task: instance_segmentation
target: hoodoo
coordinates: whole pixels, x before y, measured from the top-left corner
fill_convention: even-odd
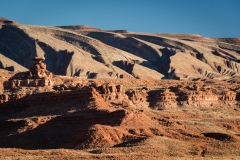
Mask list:
[[[8,88],[12,88],[11,89],[18,87],[28,87],[47,86],[52,86],[52,84],[53,84],[51,79],[52,77],[52,73],[46,70],[46,64],[42,61],[46,59],[43,57],[35,57],[31,59],[36,62],[35,63],[31,68],[30,71],[18,73],[11,78],[4,84],[4,88],[10,89]]]

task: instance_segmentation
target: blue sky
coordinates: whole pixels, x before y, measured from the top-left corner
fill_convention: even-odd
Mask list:
[[[240,0],[1,0],[0,17],[4,17],[18,22],[24,24],[50,26],[73,25],[85,25],[98,28],[110,30],[117,29],[124,29],[135,32],[160,33],[198,34],[207,37],[236,37],[240,38]]]

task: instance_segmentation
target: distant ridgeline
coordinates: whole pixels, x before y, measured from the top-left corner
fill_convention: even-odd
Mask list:
[[[1,17],[0,18],[0,26],[1,24],[8,25],[6,24],[14,25],[19,24],[15,21],[9,20],[5,18]]]
[[[75,25],[71,26],[57,26],[57,27],[65,29],[75,30],[90,31],[100,31],[107,32],[122,33],[129,33],[129,31],[125,30],[102,30],[98,28],[95,28],[84,25]]]

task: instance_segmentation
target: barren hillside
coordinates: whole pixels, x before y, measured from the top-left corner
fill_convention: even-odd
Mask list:
[[[205,38],[198,35],[174,34],[153,34],[135,33],[124,30],[111,30],[107,31],[87,26],[73,26],[51,27],[23,25],[2,20],[0,32],[0,53],[5,58],[0,60],[2,64],[9,64],[9,66],[4,65],[0,65],[1,68],[8,69],[10,66],[13,71],[23,71],[25,67],[28,69],[32,64],[31,57],[38,56],[44,56],[47,64],[47,69],[55,74],[59,75],[76,76],[84,78],[137,78],[144,79],[148,78],[159,79],[186,79],[201,78],[228,79],[234,76],[239,76],[239,66],[240,52],[239,39],[217,39]],[[9,62],[9,59],[10,59],[16,63]]]

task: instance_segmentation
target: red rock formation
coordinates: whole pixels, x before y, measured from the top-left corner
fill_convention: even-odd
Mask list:
[[[124,89],[123,85],[116,85],[113,83],[108,83],[110,84],[106,84],[99,87],[98,89],[100,93],[105,100],[114,102],[119,104],[123,104],[122,103],[124,99],[128,99],[125,93],[125,89]]]
[[[129,98],[129,100],[131,100],[135,106],[142,106],[147,108],[148,106],[149,108],[149,102],[147,102],[147,98],[148,94],[147,94],[146,90],[142,89],[144,90],[133,90],[127,93],[127,94]]]
[[[216,105],[212,108],[211,104],[216,103],[227,102],[223,99],[232,100],[231,102],[237,102],[237,97],[234,101],[234,96],[238,97],[239,92],[237,84],[229,84],[225,86],[212,81],[203,82],[183,81],[163,81],[122,79],[116,80],[79,80],[78,78],[60,77],[55,76],[52,80],[57,83],[58,82],[63,89],[57,87],[48,92],[20,95],[21,92],[2,94],[0,96],[2,100],[0,106],[0,147],[14,147],[26,149],[75,148],[76,149],[104,147],[113,147],[131,144],[143,143],[145,139],[157,137],[164,141],[168,139],[172,140],[176,139],[181,142],[192,140],[191,143],[195,144],[196,140],[200,141],[204,144],[219,141],[217,138],[211,141],[211,137],[207,139],[205,137],[209,132],[221,130],[219,126],[228,128],[229,132],[226,129],[222,130],[232,137],[231,142],[239,142],[238,135],[231,134],[240,132],[237,127],[240,120],[234,121],[236,127],[233,127],[232,121],[226,122],[222,119],[213,125],[212,121],[214,116],[223,116],[211,112],[215,110],[225,109],[234,110],[230,113],[235,116],[240,113],[237,107],[222,107],[222,105]],[[202,112],[201,107],[210,108],[208,113]],[[167,110],[161,111],[152,110],[153,108]],[[191,112],[185,113],[185,108]],[[223,91],[222,87],[226,87],[226,91]],[[152,107],[153,101],[157,102]],[[227,144],[224,140],[223,144]]]
[[[6,82],[4,84],[4,88],[12,88],[28,86],[34,87],[41,86],[52,86],[52,80],[51,82],[52,74],[52,73],[46,70],[46,64],[42,62],[45,59],[41,57],[36,57],[32,59],[36,62],[30,71],[17,73],[16,75],[15,75]]]
[[[226,91],[222,97],[220,97],[220,100],[229,101],[235,101],[237,97],[237,93],[233,91]]]
[[[174,92],[169,91],[169,89],[163,89],[165,90],[160,90],[160,92],[158,94],[156,98],[156,101],[154,107],[156,109],[160,109],[160,110],[170,107],[175,107],[177,103],[177,97]]]

